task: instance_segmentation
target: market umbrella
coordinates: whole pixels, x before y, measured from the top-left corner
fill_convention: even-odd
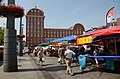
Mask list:
[[[72,36],[68,36],[61,38],[60,38],[50,41],[52,44],[52,42],[56,42],[67,41],[76,40],[77,36],[73,35]]]
[[[71,36],[67,36],[62,39],[63,41],[67,41],[76,40],[77,36],[73,35]]]
[[[49,43],[40,43],[42,44],[38,44],[38,46],[47,46],[52,44]]]

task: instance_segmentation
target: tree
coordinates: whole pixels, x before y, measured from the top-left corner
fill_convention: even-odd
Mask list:
[[[0,45],[3,45],[4,43],[4,30],[1,26],[0,28]]]

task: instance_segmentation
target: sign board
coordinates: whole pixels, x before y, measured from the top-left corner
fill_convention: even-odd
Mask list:
[[[92,36],[86,36],[88,37],[83,37],[77,38],[76,44],[83,44],[92,43]]]
[[[58,43],[57,42],[53,42],[52,45],[53,46],[58,46]]]

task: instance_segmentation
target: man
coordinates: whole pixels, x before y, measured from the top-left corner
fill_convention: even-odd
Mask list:
[[[65,74],[71,74],[69,75],[73,76],[73,73],[71,67],[72,59],[75,54],[70,48],[71,47],[66,47],[65,55],[66,59],[66,63],[67,67]]]

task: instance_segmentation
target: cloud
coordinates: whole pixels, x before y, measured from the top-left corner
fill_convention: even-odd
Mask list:
[[[5,27],[6,25],[6,18],[4,18],[0,17],[0,27]]]

